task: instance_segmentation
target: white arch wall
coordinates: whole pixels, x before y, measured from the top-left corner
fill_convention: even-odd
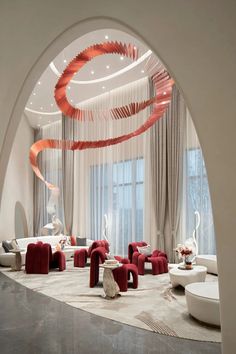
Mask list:
[[[235,233],[236,227],[235,209],[236,193],[235,179],[236,165],[235,156],[236,146],[235,131],[236,125],[235,121],[236,103],[235,97],[236,87],[236,73],[235,69],[236,49],[235,45],[236,31],[236,2],[232,0],[201,0],[150,0],[146,1],[124,0],[119,2],[103,0],[98,1],[60,0],[52,0],[48,2],[30,1],[24,0],[11,2],[2,0],[0,4],[0,46],[1,50],[0,81],[0,121],[1,125],[0,136],[0,188],[3,183],[6,164],[17,125],[25,103],[37,79],[50,60],[68,43],[88,30],[95,29],[90,23],[72,28],[72,25],[91,17],[107,16],[127,24],[142,37],[162,59],[173,75],[182,91],[192,114],[203,149],[207,168],[213,205],[218,254],[220,281],[221,311],[223,330],[223,354],[233,354],[236,343],[235,327],[236,308],[234,302],[236,291],[236,282],[235,271],[236,259],[235,255],[236,243]],[[103,27],[108,25],[108,20],[97,24]],[[54,40],[64,32],[61,39]],[[20,90],[24,83],[24,91]]]

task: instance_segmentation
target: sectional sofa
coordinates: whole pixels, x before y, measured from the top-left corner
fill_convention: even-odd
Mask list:
[[[22,265],[26,264],[25,263],[25,257],[27,249],[28,244],[33,243],[37,243],[35,242],[41,241],[44,243],[49,243],[51,246],[53,251],[55,250],[57,245],[60,241],[61,240],[65,238],[67,236],[60,235],[58,236],[41,236],[33,237],[21,238],[17,238],[17,242],[19,247],[22,251],[21,253],[22,259]],[[11,252],[6,253],[0,242],[0,266],[4,266],[9,267],[11,266],[15,259],[15,254]],[[85,248],[86,250],[91,245],[93,241],[88,239],[86,241],[86,246],[74,246],[66,245],[62,251],[65,253],[66,259],[67,260],[68,260],[74,255],[74,251],[77,250]]]

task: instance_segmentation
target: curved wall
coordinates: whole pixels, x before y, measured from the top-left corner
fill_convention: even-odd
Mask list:
[[[235,212],[236,190],[235,178],[236,166],[235,156],[236,146],[235,132],[236,124],[235,118],[236,106],[235,94],[236,90],[236,73],[235,69],[236,55],[235,39],[236,35],[236,4],[234,0],[207,0],[203,1],[195,0],[153,0],[145,1],[129,0],[116,2],[104,0],[97,1],[59,0],[52,0],[46,3],[37,1],[31,2],[24,0],[11,2],[2,0],[0,7],[0,43],[1,51],[0,114],[1,125],[0,138],[0,190],[3,184],[6,166],[17,126],[27,99],[40,74],[56,54],[75,38],[88,31],[98,28],[111,27],[124,29],[117,23],[121,21],[142,37],[163,61],[175,79],[184,96],[192,115],[204,153],[212,199],[217,245],[218,264],[220,280],[221,312],[223,339],[223,353],[232,354],[236,345],[235,328],[236,309],[233,302],[236,296],[235,258],[236,240],[235,236],[236,224]],[[117,25],[107,19],[96,20],[87,22],[87,18],[100,17],[115,18]]]

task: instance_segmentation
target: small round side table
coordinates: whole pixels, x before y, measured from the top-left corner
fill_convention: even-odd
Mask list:
[[[116,265],[103,263],[103,264],[100,265],[101,268],[104,268],[103,279],[103,287],[106,299],[113,299],[119,296],[120,296],[119,291],[121,290],[120,289],[114,278],[112,270],[120,266],[122,266],[122,264],[120,264]]]
[[[22,266],[22,261],[21,250],[22,252],[21,248],[19,251],[18,249],[16,250],[14,249],[10,251],[13,253],[15,253],[15,262],[14,260],[11,266],[11,269],[14,271],[20,271]]]

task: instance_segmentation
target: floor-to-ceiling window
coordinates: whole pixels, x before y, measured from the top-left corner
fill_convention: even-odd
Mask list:
[[[144,192],[144,163],[143,158],[137,158],[120,162],[116,162],[111,164],[91,166],[90,175],[90,192],[91,218],[91,227],[92,233],[96,239],[100,239],[103,235],[104,231],[104,218],[107,218],[108,223],[107,236],[111,245],[111,249],[115,249],[118,254],[126,254],[129,242],[141,240],[144,238],[143,229]]]

